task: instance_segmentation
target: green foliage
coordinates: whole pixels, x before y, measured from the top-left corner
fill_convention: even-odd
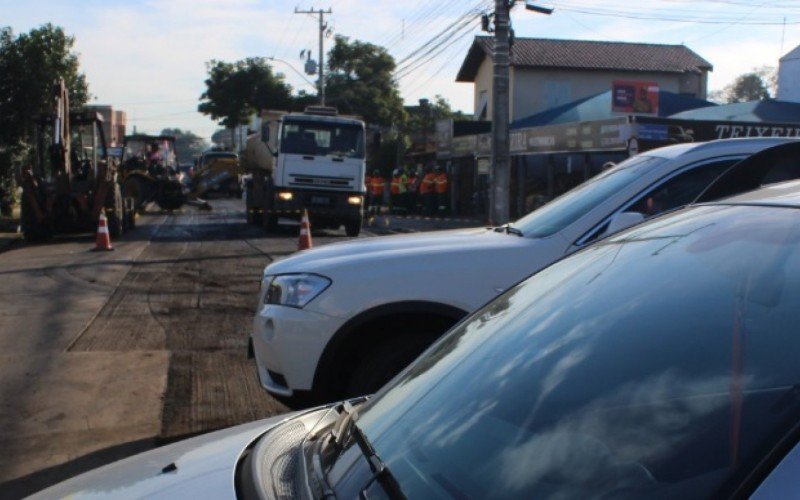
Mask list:
[[[403,123],[406,117],[401,97],[393,73],[396,67],[394,59],[386,49],[373,44],[355,40],[351,42],[347,37],[336,36],[334,45],[328,55],[328,74],[326,78],[326,88],[327,102],[335,106],[344,114],[360,115],[367,123],[384,126],[397,125]]]
[[[89,98],[88,88],[85,76],[80,72],[78,55],[73,52],[74,38],[67,35],[61,27],[47,24],[16,37],[11,28],[0,28],[0,182],[7,182],[16,164],[24,160],[33,140],[37,118],[42,114],[53,113],[53,83],[63,76],[70,94],[70,105],[72,109],[80,109]]]
[[[435,125],[438,120],[450,118],[457,119],[463,119],[465,115],[460,111],[453,111],[448,100],[440,95],[436,95],[432,102],[409,109],[405,130],[406,133],[414,135],[422,135],[427,133],[428,138],[432,138],[435,131]]]
[[[198,111],[209,116],[227,129],[233,129],[238,126],[246,124],[252,114],[263,109],[286,109],[292,104],[291,88],[284,80],[282,75],[274,73],[265,58],[249,58],[232,63],[214,60],[207,63],[208,77],[205,82],[207,89],[202,95]]]
[[[749,72],[738,76],[735,81],[719,91],[711,92],[709,96],[710,100],[723,103],[734,103],[770,99],[775,92],[777,78],[775,68],[766,66],[760,68],[756,68]]]
[[[198,156],[209,147],[208,141],[188,130],[184,131],[178,128],[167,128],[162,130],[161,135],[170,135],[176,137],[176,154],[179,163],[190,163],[196,155]]]

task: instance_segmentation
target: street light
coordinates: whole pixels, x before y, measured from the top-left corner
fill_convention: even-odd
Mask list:
[[[289,62],[275,57],[268,57],[265,59],[272,61],[282,62],[286,65],[299,76],[307,83],[316,89],[316,85],[312,82]]]
[[[526,2],[525,7],[528,10],[547,15],[553,14],[552,13],[554,9],[552,8],[543,7],[539,6],[529,3]]]

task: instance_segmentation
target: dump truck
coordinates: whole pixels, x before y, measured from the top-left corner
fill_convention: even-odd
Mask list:
[[[23,191],[21,202],[21,226],[26,241],[42,241],[56,234],[76,232],[92,232],[97,229],[100,212],[105,208],[109,232],[112,237],[117,237],[133,226],[135,221],[130,200],[126,204],[117,181],[117,160],[109,157],[100,114],[92,111],[70,112],[68,94],[63,78],[54,84],[53,99],[54,110],[52,114],[39,117],[36,129],[35,162],[18,168],[17,175]]]
[[[264,225],[268,230],[275,229],[281,218],[299,219],[304,210],[308,211],[313,228],[340,228],[343,224],[348,236],[357,236],[361,230],[365,193],[365,123],[355,118],[338,115],[335,108],[311,106],[302,113],[289,113],[278,111],[267,111],[263,113],[260,133],[250,135],[244,154],[244,167],[247,179],[245,190],[248,223]]]

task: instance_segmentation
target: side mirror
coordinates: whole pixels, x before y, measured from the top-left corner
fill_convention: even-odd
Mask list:
[[[638,212],[621,212],[614,216],[609,223],[606,229],[601,236],[602,237],[615,233],[640,223],[645,219],[644,215]]]

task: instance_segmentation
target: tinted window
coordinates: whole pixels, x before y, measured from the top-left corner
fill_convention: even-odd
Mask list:
[[[322,122],[285,121],[282,127],[281,152],[292,154],[317,155],[329,155],[359,158],[364,158],[364,132],[361,127],[354,125],[345,125]]]
[[[369,403],[358,422],[409,498],[455,497],[472,498],[703,497],[727,492],[724,488],[757,460],[800,418],[800,398],[796,389],[800,379],[800,251],[800,212],[782,207],[694,207],[616,235],[552,266],[496,299],[444,338]]]
[[[544,237],[557,233],[584,215],[611,196],[640,177],[645,169],[654,168],[667,160],[662,158],[647,156],[636,156],[582,184],[544,206],[517,221],[513,225],[522,231],[525,236]]]
[[[649,217],[684,206],[694,201],[707,186],[728,168],[738,160],[723,160],[704,164],[677,175],[649,191],[626,210],[642,213],[645,217]]]

